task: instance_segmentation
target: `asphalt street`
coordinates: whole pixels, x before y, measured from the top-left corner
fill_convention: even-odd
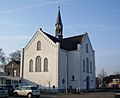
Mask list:
[[[112,92],[98,92],[96,93],[84,93],[83,95],[73,94],[66,94],[68,95],[64,94],[60,94],[50,95],[41,95],[40,98],[115,98],[114,95],[114,93]],[[15,97],[10,96],[10,97],[7,98],[28,98],[26,97]],[[120,98],[120,97],[118,97],[116,98]]]

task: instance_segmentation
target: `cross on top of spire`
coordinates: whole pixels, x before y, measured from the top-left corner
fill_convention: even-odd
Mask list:
[[[55,26],[56,27],[55,30],[55,36],[60,40],[62,40],[63,34],[62,36],[63,28],[61,17],[60,10],[60,5],[58,5],[58,12]]]
[[[56,24],[62,24],[61,16],[60,11],[60,4],[58,7],[58,13],[57,17]]]

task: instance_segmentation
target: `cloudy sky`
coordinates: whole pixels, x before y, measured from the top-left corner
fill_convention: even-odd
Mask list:
[[[55,35],[55,24],[57,13],[59,3],[60,4],[61,10],[62,19],[64,28],[64,37],[65,37],[82,34],[85,32],[88,32],[91,42],[96,53],[96,70],[97,75],[103,68],[108,74],[112,74],[117,71],[120,71],[120,18],[120,0],[0,0],[0,48],[2,48],[6,54],[7,55],[10,53],[15,51],[24,47],[35,33],[39,27],[40,28],[44,29],[42,30],[49,33],[50,34]]]

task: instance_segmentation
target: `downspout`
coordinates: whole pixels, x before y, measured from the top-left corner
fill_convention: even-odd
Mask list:
[[[68,53],[66,54],[67,58],[67,65],[66,68],[67,66],[66,70],[67,68],[66,80],[66,95],[68,92]]]
[[[60,87],[59,88],[60,84],[59,85],[60,80],[59,69],[60,65],[59,67],[60,63],[59,65],[59,59],[60,61],[59,56],[60,54],[59,53],[60,43],[58,41],[56,44],[57,48],[56,55],[57,60],[56,58],[56,66],[57,64],[56,69],[56,78],[58,87],[58,91],[59,93],[59,89]]]
[[[21,82],[23,82],[23,78],[24,70],[24,48],[22,48],[21,55],[21,67],[20,65],[21,69]]]
[[[94,69],[94,77],[96,77],[96,72],[95,59],[95,50],[93,50],[93,60],[94,64],[93,69],[94,67],[93,71]],[[96,83],[96,81],[94,80],[95,85]],[[95,87],[96,89],[96,84]]]

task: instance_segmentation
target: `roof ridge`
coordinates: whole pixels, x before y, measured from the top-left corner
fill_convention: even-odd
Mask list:
[[[57,39],[59,39],[54,36],[49,34],[50,33],[42,32],[45,34],[53,37]]]
[[[59,39],[54,36],[49,34],[45,32],[43,32],[46,36],[50,38],[54,43],[59,42],[60,42]]]
[[[77,35],[69,37],[63,38],[63,40],[66,39],[78,37],[87,35],[86,34],[85,32],[85,34]]]

